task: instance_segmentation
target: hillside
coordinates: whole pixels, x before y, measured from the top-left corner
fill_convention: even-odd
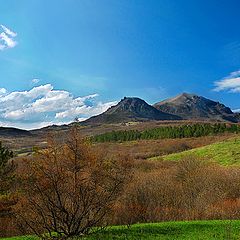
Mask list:
[[[126,97],[120,101],[117,105],[110,108],[105,112],[99,115],[92,117],[85,121],[80,124],[84,125],[99,124],[118,123],[122,123],[136,121],[140,121],[163,120],[179,120],[182,118],[180,117],[169,113],[165,113],[155,108],[148,104],[143,100],[139,98],[134,98]]]
[[[215,161],[223,165],[239,165],[240,163],[240,137],[236,137],[231,139],[230,139],[223,142],[220,142],[209,145],[202,147],[189,150],[178,153],[167,155],[163,157],[157,157],[151,158],[156,160],[160,159],[169,160],[179,160],[184,157],[191,155],[196,155],[200,157],[203,157],[207,159]]]
[[[158,239],[167,240],[184,240],[189,239],[193,240],[206,239],[210,240],[239,239],[240,235],[240,221],[190,221],[188,222],[168,222],[160,223],[142,224],[138,224],[132,225],[129,229],[125,226],[112,227],[104,232],[90,235],[87,237],[76,238],[74,239],[91,240],[101,239],[108,240],[123,240],[127,239],[132,240],[160,240]],[[34,240],[38,238],[29,236],[22,237],[2,238],[2,240]]]
[[[0,137],[7,137],[9,136],[14,137],[18,137],[31,136],[31,133],[29,131],[15,128],[7,127],[0,127]]]
[[[223,121],[238,122],[239,118],[232,112],[230,108],[225,106],[225,105],[197,95],[193,94],[184,93],[177,96],[157,103],[153,105],[157,109],[166,113],[174,114],[183,118],[184,119],[198,119],[219,121]]]
[[[158,139],[173,138],[171,139],[178,138],[188,138],[205,136],[212,135],[216,135],[224,133],[240,133],[240,126],[236,124],[217,123],[217,124],[204,123],[202,124],[197,123],[195,124],[191,124],[176,126],[164,126],[156,128],[148,129],[142,132],[137,130],[123,131],[117,131],[107,132],[103,134],[96,135],[90,139],[94,142],[100,142],[133,141],[143,139]]]

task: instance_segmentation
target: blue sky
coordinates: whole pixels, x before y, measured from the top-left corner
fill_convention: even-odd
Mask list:
[[[54,123],[62,123],[69,122],[77,116],[81,119],[99,113],[125,96],[137,96],[143,98],[149,103],[154,103],[166,98],[185,92],[195,93],[224,103],[234,109],[240,108],[239,96],[240,92],[240,31],[237,26],[240,21],[239,9],[240,3],[236,0],[213,0],[209,2],[197,0],[118,0],[10,0],[1,2],[0,15],[0,22],[3,26],[0,30],[0,71],[1,75],[0,86],[0,100],[0,124],[25,128],[31,128],[43,126]]]

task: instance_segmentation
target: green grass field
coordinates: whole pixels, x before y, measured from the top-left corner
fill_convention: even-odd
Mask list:
[[[185,156],[194,155],[201,157],[207,158],[207,159],[215,161],[221,164],[226,166],[229,165],[239,165],[240,163],[240,138],[238,137],[236,138],[230,139],[223,142],[216,143],[202,147],[193,149],[178,153],[172,154],[167,155],[162,157],[155,157],[150,159],[154,160],[158,160],[162,159],[167,160],[179,160]]]
[[[143,224],[137,224],[132,226],[128,229],[127,227],[113,227],[105,231],[105,232],[92,235],[86,237],[78,238],[84,240],[158,240],[196,240],[200,240],[204,239],[211,240],[215,239],[218,240],[224,239],[229,240],[240,239],[240,221],[193,221],[189,222],[167,222],[163,223]],[[37,238],[31,237],[17,237],[13,238],[3,238],[3,240],[32,240]]]

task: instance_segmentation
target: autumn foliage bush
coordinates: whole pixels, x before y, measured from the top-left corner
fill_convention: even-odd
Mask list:
[[[13,221],[13,206],[16,204],[17,200],[17,196],[11,191],[14,187],[15,183],[15,173],[16,165],[13,160],[13,152],[7,148],[3,146],[1,142],[0,143],[0,237],[3,237],[8,236],[9,232],[13,232],[15,231],[15,227]]]
[[[41,238],[48,237],[69,237],[87,234],[91,231],[95,230],[108,224],[107,217],[110,213],[114,204],[124,189],[125,184],[128,182],[131,174],[131,165],[129,159],[125,158],[117,159],[107,159],[102,155],[97,154],[93,151],[88,143],[80,137],[76,128],[73,128],[69,134],[68,138],[61,142],[51,138],[47,149],[36,153],[21,174],[21,183],[19,186],[19,201],[15,209],[16,217],[19,228],[29,234],[35,234]]]
[[[134,179],[127,189],[125,194],[117,206],[116,212],[120,213],[115,216],[114,220],[116,224],[130,224],[140,222],[149,222],[187,220],[216,219],[238,219],[240,216],[240,167],[234,167],[230,168],[220,166],[210,162],[205,159],[200,159],[195,156],[191,156],[173,164],[163,163],[156,164],[153,160],[148,162],[150,166],[146,168],[146,162],[142,164],[142,169],[139,163]]]

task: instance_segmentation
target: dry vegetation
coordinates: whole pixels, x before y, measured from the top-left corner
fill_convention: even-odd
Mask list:
[[[187,139],[182,139],[148,140],[142,140],[123,144],[115,143],[99,144],[99,149],[108,147],[106,151],[114,154],[123,150],[130,154],[139,151],[140,159],[146,152],[146,155],[159,156],[163,152],[167,154],[181,151],[182,150],[187,150],[178,146],[179,145],[186,145],[188,149],[203,146],[232,137],[235,134],[228,133],[216,136],[211,136]],[[72,126],[65,126],[56,126],[30,131],[30,134],[25,136],[9,136],[0,134],[0,140],[6,146],[13,150],[17,155],[27,155],[31,154],[34,148],[40,149],[47,147],[47,138],[51,135],[56,133],[63,138],[67,135]],[[174,126],[201,123],[207,123],[202,121],[151,121],[147,122],[135,122],[120,124],[108,124],[88,126],[80,126],[79,131],[82,136],[91,136],[113,131],[126,130],[136,130],[143,131],[143,130],[155,128],[163,126]],[[173,150],[168,150],[168,146],[172,149]],[[176,151],[173,149],[176,148]],[[160,154],[158,154],[159,150]]]
[[[78,131],[75,127],[69,133],[68,137],[61,141],[61,138],[50,138],[48,142],[48,148],[44,150],[39,151],[29,158],[17,161],[19,165],[17,171],[16,182],[12,187],[12,191],[17,191],[17,203],[12,204],[9,216],[9,226],[5,226],[4,230],[6,234],[14,233],[18,229],[23,234],[34,234],[42,238],[55,237],[71,237],[86,234],[96,226],[104,227],[108,222],[106,216],[110,214],[113,207],[131,177],[132,162],[129,158],[125,157],[110,159],[96,153],[85,140],[80,137]],[[0,206],[3,201],[0,200]]]
[[[149,160],[150,157],[166,155],[206,145],[231,138],[234,134],[227,134],[195,138],[151,140],[147,140],[119,143],[106,143],[90,144],[76,141],[78,135],[81,131],[60,132],[60,136],[54,141],[49,142],[48,148],[28,157],[19,157],[14,160],[19,164],[16,171],[19,183],[12,186],[12,192],[16,193],[18,188],[18,205],[11,207],[17,202],[8,202],[14,214],[0,226],[5,230],[5,236],[20,234],[19,227],[27,233],[34,233],[43,237],[41,233],[49,233],[56,232],[60,235],[72,235],[87,234],[92,227],[110,225],[166,221],[214,219],[240,219],[240,167],[223,167],[204,157],[189,156],[177,161],[159,161]],[[42,137],[37,140],[41,142],[47,141]],[[31,139],[25,143],[30,145]],[[123,164],[122,160],[129,160]]]
[[[126,190],[125,194],[117,206],[116,215],[114,221],[115,224],[130,224],[138,222],[152,222],[167,221],[190,220],[213,219],[239,219],[240,215],[240,168],[234,167],[222,167],[213,163],[207,159],[197,159],[194,157],[189,157],[177,162],[138,161],[135,165],[135,176],[133,180]]]
[[[103,149],[105,153],[113,156],[120,153],[124,153],[131,156],[136,159],[145,159],[157,156],[161,156],[173,153],[181,152],[187,150],[204,146],[217,142],[226,140],[236,135],[233,134],[222,134],[224,135],[213,136],[209,136],[194,138],[172,139],[148,140],[142,140],[129,142],[117,143],[102,143],[94,144],[94,148],[96,148],[99,152]]]

